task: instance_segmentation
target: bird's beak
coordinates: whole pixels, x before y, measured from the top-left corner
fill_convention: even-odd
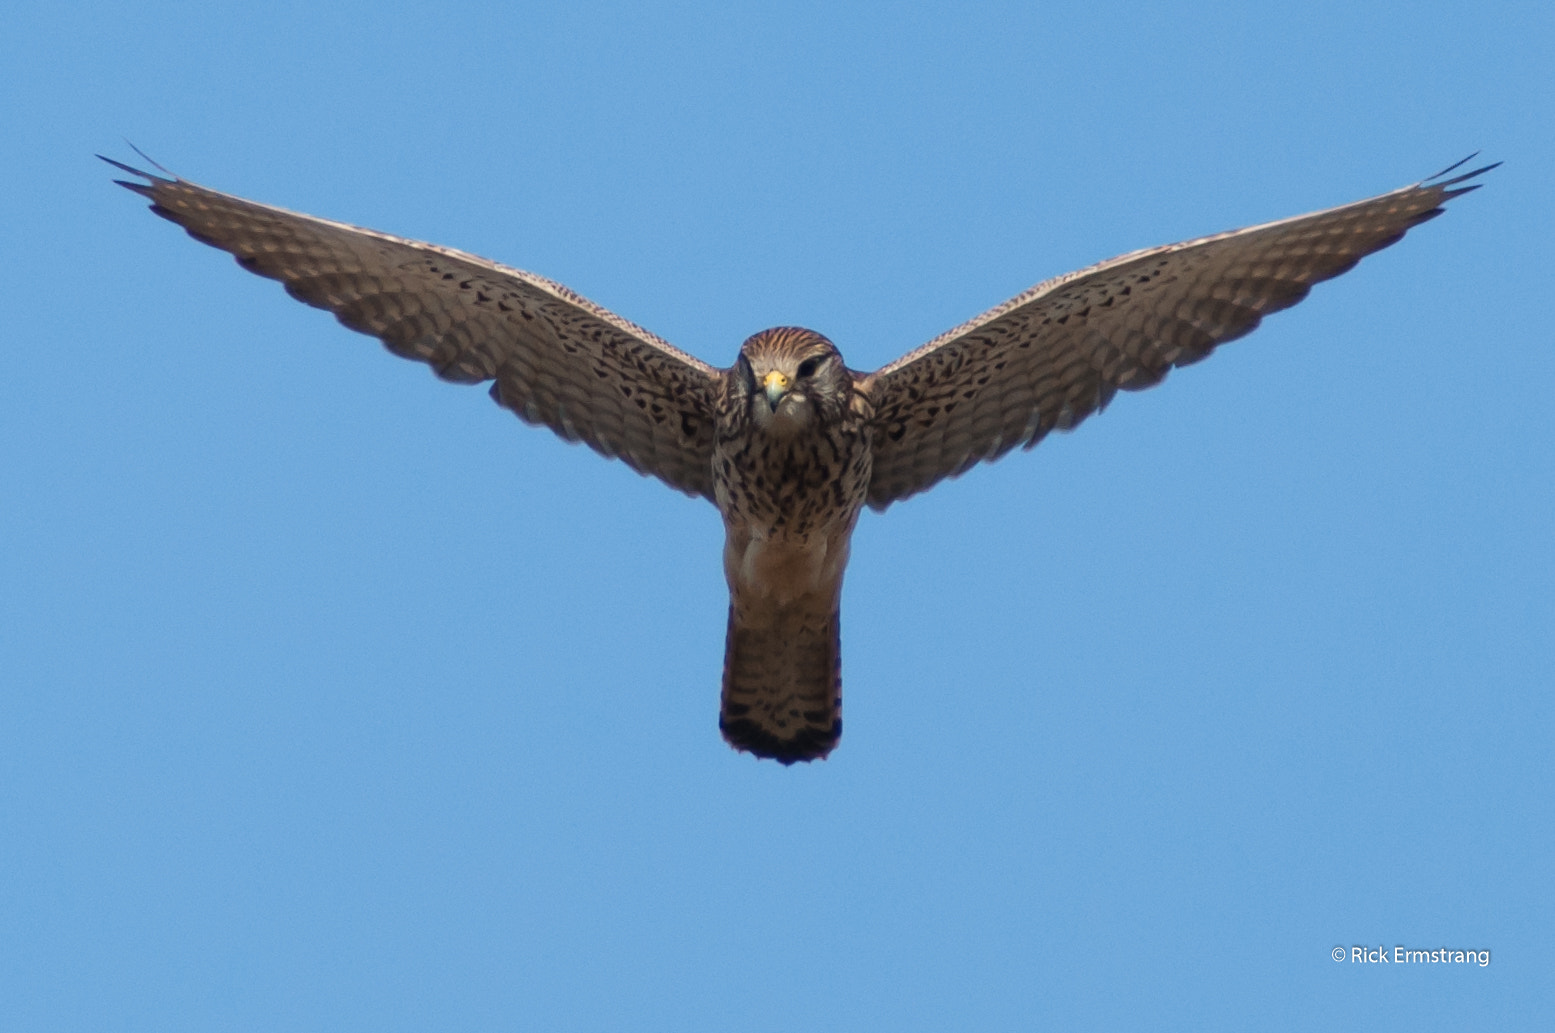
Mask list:
[[[783,373],[775,370],[767,373],[763,380],[764,390],[771,408],[775,409],[790,387],[790,378]]]

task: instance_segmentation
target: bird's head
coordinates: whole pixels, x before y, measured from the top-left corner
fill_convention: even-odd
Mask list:
[[[780,327],[756,333],[743,344],[734,372],[736,390],[740,392],[755,424],[764,431],[786,435],[841,418],[852,391],[852,377],[835,346],[823,335],[803,328]]]

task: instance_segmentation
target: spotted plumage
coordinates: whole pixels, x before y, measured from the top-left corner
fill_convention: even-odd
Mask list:
[[[786,763],[825,757],[841,737],[839,601],[851,536],[863,505],[881,509],[1020,445],[1029,449],[1053,429],[1068,430],[1107,404],[1117,390],[1139,390],[1255,328],[1264,316],[1299,302],[1313,284],[1340,274],[1436,214],[1490,166],[1445,179],[1458,165],[1419,184],[1338,208],[1132,254],[1044,282],[869,375],[849,371],[833,343],[811,330],[777,327],[747,339],[732,367],[719,371],[552,281],[467,254],[251,202],[109,161],[145,182],[119,181],[199,240],[232,253],[245,269],[282,282],[290,294],[455,382],[493,381],[492,398],[521,417],[717,505],[725,524],[724,568],[731,595],[719,728],[734,747]]]
[[[871,407],[832,342],[813,331],[778,327],[747,339],[734,366],[725,373],[716,412],[713,460],[715,499],[725,522],[724,568],[731,594],[720,722],[724,737],[738,748],[788,761],[826,755],[841,736],[839,596],[852,532],[867,495],[872,464]]]

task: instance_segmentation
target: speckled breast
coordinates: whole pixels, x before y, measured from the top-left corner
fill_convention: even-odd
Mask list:
[[[761,538],[803,538],[852,526],[864,502],[871,474],[872,454],[868,425],[861,422],[854,426],[833,426],[783,439],[749,428],[737,437],[715,441],[713,464],[715,498],[727,524]]]

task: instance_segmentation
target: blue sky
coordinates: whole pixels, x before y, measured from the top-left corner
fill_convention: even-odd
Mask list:
[[[9,325],[0,410],[0,1003],[8,1028],[66,1030],[793,1030],[1524,1027],[1555,1007],[1551,689],[1555,673],[1555,345],[1548,322],[1555,19],[1548,4],[1056,5],[729,7],[725,5],[62,5],[13,11],[0,42],[0,117],[9,156],[0,280]],[[1122,252],[1337,204],[1405,185],[1477,149],[1506,165],[1435,221],[1234,345],[1064,435],[860,522],[843,605],[846,736],[828,762],[786,769],[730,752],[715,727],[726,601],[717,514],[400,361],[147,213],[91,154],[133,159],[125,137],[186,178],[271,203],[461,248],[554,278],[720,366],[758,328],[801,323],[828,334],[856,368],[873,368],[1039,280]],[[1329,952],[1358,945],[1491,950],[1489,966],[1335,963]]]

